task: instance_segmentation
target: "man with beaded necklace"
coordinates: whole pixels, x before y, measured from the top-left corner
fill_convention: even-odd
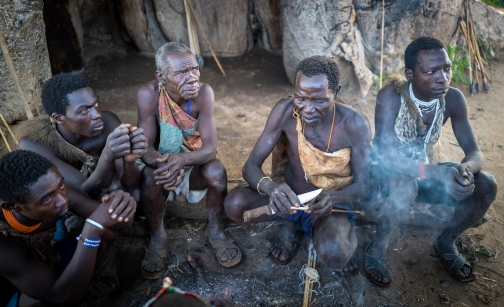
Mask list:
[[[85,300],[100,298],[118,289],[117,277],[113,276],[95,279],[90,283],[97,257],[103,253],[117,235],[117,231],[124,229],[131,225],[136,209],[136,202],[128,193],[118,190],[103,197],[101,203],[91,200],[79,191],[66,186],[61,174],[55,166],[45,158],[31,151],[17,150],[3,156],[0,160],[0,194],[2,209],[0,213],[0,279],[6,279],[15,286],[18,290],[7,305],[8,307],[23,306],[47,306],[74,305]],[[59,224],[68,211],[86,219],[85,225],[66,234],[64,226]],[[2,287],[2,296],[8,293],[6,288]]]
[[[456,248],[455,241],[458,236],[481,219],[495,198],[497,189],[495,180],[492,175],[482,170],[483,156],[478,146],[467,115],[467,105],[463,94],[457,89],[450,87],[451,73],[451,63],[442,43],[437,39],[430,37],[421,37],[409,44],[405,52],[405,80],[395,77],[390,84],[381,89],[377,95],[375,115],[375,137],[373,143],[373,153],[378,164],[376,172],[372,172],[374,181],[382,183],[379,188],[385,200],[379,209],[376,235],[371,243],[365,245],[363,258],[367,275],[373,283],[382,286],[390,286],[391,277],[386,265],[386,253],[389,236],[401,220],[407,216],[414,201],[436,204],[442,203],[454,206],[455,214],[445,230],[434,240],[434,250],[442,262],[456,279],[463,281],[474,281],[473,269]],[[450,118],[454,134],[465,155],[461,163],[440,162],[440,138],[442,126]]]

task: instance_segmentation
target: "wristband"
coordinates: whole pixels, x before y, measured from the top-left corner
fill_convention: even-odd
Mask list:
[[[426,175],[425,174],[425,168],[426,164],[422,163],[419,165],[418,172],[419,170],[419,175],[421,179],[427,179]]]
[[[98,229],[104,230],[104,226],[97,222],[89,218],[88,217],[85,221],[95,226],[96,227],[100,228]]]
[[[259,194],[262,195],[266,195],[266,193],[262,193],[259,188],[259,186],[262,180],[267,179],[269,179],[271,181],[273,180],[269,177],[262,177],[257,184],[257,187],[256,188]]]
[[[95,248],[99,247],[101,240],[101,238],[83,238],[80,234],[77,238],[76,236],[76,240],[82,242],[82,244],[86,247]]]

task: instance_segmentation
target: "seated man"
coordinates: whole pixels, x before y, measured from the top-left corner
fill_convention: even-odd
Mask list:
[[[183,192],[189,203],[198,203],[207,193],[206,200],[209,222],[206,232],[209,240],[216,253],[218,262],[227,268],[241,262],[241,253],[232,240],[225,235],[221,223],[223,211],[223,201],[227,193],[227,178],[226,171],[222,163],[216,159],[217,145],[217,133],[213,114],[214,106],[213,90],[210,86],[199,81],[200,73],[198,63],[188,47],[176,42],[171,42],[160,47],[156,54],[156,80],[149,82],[138,91],[138,126],[143,129],[148,140],[147,153],[141,157],[146,166],[142,169],[141,190],[141,202],[152,234],[150,243],[141,265],[144,278],[157,279],[162,277],[164,269],[164,258],[167,253],[167,235],[164,228],[163,221],[165,210],[165,196],[172,190],[170,197]]]
[[[26,136],[19,141],[19,148],[33,151],[39,153],[53,163],[64,176],[68,186],[78,189],[96,199],[108,189],[112,190],[122,187],[126,191],[132,193],[137,189],[140,177],[140,171],[135,160],[146,152],[147,142],[142,130],[127,124],[122,124],[116,115],[112,112],[102,111],[97,96],[89,85],[88,81],[80,75],[63,73],[52,77],[42,87],[42,104],[50,118],[44,117],[28,122]],[[116,174],[119,178],[117,185]]]
[[[379,164],[379,181],[384,184],[383,191],[386,198],[380,210],[375,237],[365,251],[364,258],[367,274],[371,281],[381,286],[390,286],[391,278],[386,266],[386,253],[389,235],[401,220],[406,217],[414,200],[432,204],[445,204],[454,206],[455,212],[451,221],[434,242],[434,250],[440,259],[454,277],[462,281],[474,280],[471,266],[458,251],[455,245],[456,238],[477,221],[482,218],[496,196],[496,183],[492,175],[482,170],[483,156],[478,146],[468,118],[466,101],[462,93],[457,89],[450,87],[451,73],[451,63],[444,47],[439,40],[429,37],[421,37],[409,44],[405,52],[405,80],[394,79],[392,84],[386,86],[380,90],[377,96],[375,118],[376,135],[373,144]],[[454,134],[465,155],[460,163],[438,163],[440,136],[443,124],[450,118]]]
[[[61,174],[53,164],[42,156],[30,151],[19,150],[7,154],[0,159],[0,195],[2,208],[0,216],[0,278],[6,278],[19,290],[7,306],[47,306],[74,305],[83,300],[98,298],[108,294],[106,290],[112,291],[117,289],[117,278],[99,279],[90,284],[98,253],[102,253],[115,237],[117,232],[111,228],[124,229],[132,223],[136,209],[136,203],[130,195],[122,191],[116,191],[104,197],[102,204],[90,199],[77,190],[67,187]],[[76,233],[64,234],[61,226],[68,211],[87,219],[85,224]]]
[[[278,241],[272,245],[270,256],[276,263],[287,264],[294,255],[298,240],[296,233],[297,223],[301,223],[307,236],[312,237],[318,258],[326,265],[338,271],[342,270],[345,276],[354,274],[357,269],[357,256],[354,252],[357,245],[357,240],[351,224],[352,216],[347,213],[331,214],[333,207],[348,210],[367,196],[369,185],[369,160],[370,131],[369,122],[364,115],[345,105],[336,102],[337,96],[341,87],[339,83],[339,70],[336,63],[327,57],[315,56],[302,60],[296,70],[294,96],[280,100],[271,111],[265,127],[243,169],[243,176],[250,186],[231,191],[225,201],[225,207],[228,217],[237,223],[244,223],[244,212],[265,205],[269,205],[271,212],[277,215],[255,217],[250,222],[262,222],[270,220],[281,220],[282,224]],[[286,136],[288,161],[285,170],[285,182],[281,183],[274,182],[262,172],[261,166],[273,150],[283,132]],[[319,188],[323,190],[306,212],[290,209],[301,205],[296,195],[312,191]]]

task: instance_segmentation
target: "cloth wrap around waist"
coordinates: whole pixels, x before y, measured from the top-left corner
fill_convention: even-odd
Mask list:
[[[350,162],[351,158],[351,148],[345,148],[332,153],[323,152],[316,148],[309,142],[305,138],[303,134],[303,129],[300,117],[295,108],[293,115],[297,120],[296,130],[298,134],[298,147],[300,160],[307,180],[315,186],[324,190],[340,190],[350,185],[353,179]]]
[[[160,134],[160,141],[158,149],[160,154],[169,153],[176,153],[194,151],[202,146],[202,141],[200,137],[198,120],[183,111],[178,104],[174,102],[168,94],[163,84],[158,87],[160,91],[158,103]]]
[[[49,117],[45,116],[42,116],[26,122],[24,129],[24,137],[33,142],[36,142],[52,149],[58,157],[69,162],[71,164],[82,163],[80,171],[85,177],[89,177],[95,169],[100,156],[93,156],[88,154],[66,141],[52,125]]]
[[[430,128],[424,124],[422,120],[422,116],[417,107],[411,98],[409,92],[409,82],[398,76],[391,79],[397,93],[401,94],[401,105],[394,126],[394,130],[399,142],[398,153],[419,163],[434,164],[441,161],[441,143],[439,139],[441,135],[444,118],[445,102],[444,97],[440,98],[437,106],[434,120]],[[432,130],[428,138],[430,129]]]
[[[7,237],[9,236],[16,237],[22,240],[31,252],[34,258],[35,259],[43,262],[53,267],[57,267],[60,261],[60,256],[57,251],[53,248],[54,240],[53,238],[56,231],[56,227],[51,228],[45,231],[33,234],[24,234],[19,232],[15,230],[7,223],[3,221],[0,221],[0,234],[1,234]]]

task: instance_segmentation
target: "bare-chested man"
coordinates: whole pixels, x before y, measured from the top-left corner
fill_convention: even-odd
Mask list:
[[[143,278],[154,279],[162,277],[165,264],[163,259],[167,253],[167,236],[163,223],[166,196],[171,197],[182,192],[190,203],[197,203],[206,195],[206,206],[208,213],[209,223],[206,232],[209,240],[216,253],[217,261],[226,268],[241,262],[241,253],[233,241],[224,234],[221,222],[223,211],[223,202],[227,192],[227,178],[226,171],[222,163],[216,159],[217,145],[217,133],[213,114],[214,106],[213,90],[210,86],[199,81],[200,73],[198,64],[195,57],[187,46],[176,42],[171,42],[162,46],[156,53],[156,79],[143,86],[138,93],[138,126],[143,129],[148,140],[147,153],[141,158],[147,166],[142,170],[141,189],[141,202],[152,232],[150,244],[141,265]]]
[[[114,113],[102,110],[97,96],[85,78],[76,74],[63,73],[54,76],[44,83],[42,90],[42,103],[46,112],[51,117],[41,117],[27,123],[26,135],[19,141],[19,148],[33,151],[43,156],[53,163],[65,178],[67,185],[80,190],[95,199],[108,190],[114,190],[120,187],[131,194],[137,190],[140,178],[140,171],[135,161],[146,152],[147,142],[142,130],[127,124],[121,124],[119,119]]]
[[[389,235],[401,220],[407,216],[411,205],[415,200],[432,204],[442,203],[454,206],[455,212],[451,221],[434,242],[434,249],[440,259],[454,277],[462,281],[473,281],[474,277],[471,266],[458,251],[455,245],[456,238],[475,223],[481,219],[495,198],[497,189],[495,180],[491,174],[482,171],[483,157],[477,143],[468,118],[467,105],[463,94],[457,89],[450,87],[451,74],[451,63],[444,47],[439,40],[429,37],[422,37],[410,43],[405,52],[405,71],[406,81],[397,79],[380,90],[377,97],[375,119],[376,134],[373,144],[380,166],[378,181],[385,183],[382,191],[387,197],[380,210],[375,238],[365,250],[364,257],[366,272],[371,281],[381,286],[388,286],[392,281],[386,265],[386,253]],[[439,139],[442,126],[450,118],[454,134],[465,155],[460,163],[439,163],[438,156]]]
[[[103,254],[104,250],[117,235],[117,230],[124,229],[131,224],[136,210],[136,202],[128,193],[118,190],[103,197],[101,204],[88,198],[78,190],[67,187],[62,175],[52,163],[43,157],[31,151],[17,150],[3,156],[0,160],[0,196],[1,200],[0,227],[0,278],[7,278],[18,290],[6,306],[64,306],[75,305],[83,300],[89,300],[103,297],[117,289],[117,277],[113,276],[96,278],[90,283],[98,254]],[[85,225],[68,234],[59,225],[65,218],[68,211],[87,219]],[[0,296],[6,294],[2,287]]]
[[[250,186],[231,191],[225,201],[225,207],[228,217],[238,223],[243,223],[243,215],[245,211],[269,204],[275,215],[256,218],[251,222],[261,222],[271,220],[281,220],[282,225],[278,240],[272,246],[270,255],[276,263],[286,264],[293,258],[297,244],[296,229],[298,222],[302,224],[305,234],[313,238],[317,256],[326,265],[347,275],[357,272],[357,258],[355,252],[357,240],[350,221],[351,216],[346,213],[331,214],[332,208],[349,209],[363,200],[367,196],[369,185],[369,159],[370,131],[369,122],[364,115],[345,105],[336,102],[339,89],[339,70],[335,62],[328,58],[320,56],[304,59],[297,67],[295,81],[294,97],[283,99],[276,104],[270,114],[264,130],[257,142],[243,169],[243,176]],[[274,182],[262,172],[261,166],[273,150],[283,132],[286,136],[288,161],[285,171],[285,182],[281,183]],[[291,206],[300,207],[299,201],[296,195],[312,191],[323,187],[323,191],[306,212],[291,210]]]

